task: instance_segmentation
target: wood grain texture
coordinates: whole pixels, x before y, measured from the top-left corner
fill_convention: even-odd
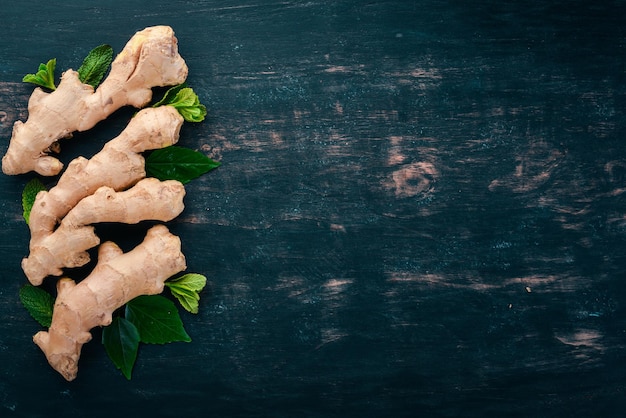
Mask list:
[[[156,23],[173,26],[190,69],[189,82],[210,110],[204,124],[184,126],[180,144],[202,150],[223,163],[218,170],[189,184],[185,213],[169,226],[182,240],[190,271],[206,273],[210,280],[197,316],[182,315],[193,343],[142,347],[132,381],[127,383],[109,362],[96,340],[86,346],[76,383],[67,385],[50,369],[30,338],[38,329],[16,298],[24,279],[18,263],[27,250],[28,232],[21,219],[20,192],[29,176],[2,177],[1,302],[4,312],[0,327],[0,415],[38,417],[57,411],[67,416],[106,416],[154,411],[157,416],[549,416],[618,416],[624,407],[625,337],[626,162],[625,3],[551,2],[529,6],[530,2],[342,1],[113,1],[91,7],[74,0],[59,6],[38,1],[7,6],[0,14],[0,135],[8,141],[13,120],[26,118],[26,101],[31,89],[20,78],[53,56],[59,68],[77,67],[89,49],[107,41],[118,51],[135,31]],[[65,162],[79,154],[91,154],[123,128],[132,112],[122,110],[106,123],[63,144]],[[128,231],[101,229],[103,236],[120,237]]]

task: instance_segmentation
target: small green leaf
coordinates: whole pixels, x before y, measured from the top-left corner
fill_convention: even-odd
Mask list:
[[[46,188],[42,182],[38,178],[34,178],[27,183],[22,193],[23,217],[28,225],[29,221],[30,213],[34,204],[37,194],[41,191],[46,190]]]
[[[168,280],[165,284],[169,286],[175,285],[179,287],[184,287],[197,292],[201,291],[206,285],[207,280],[205,276],[200,274],[194,273],[187,273],[180,277]]]
[[[199,293],[183,288],[170,287],[171,292],[176,298],[184,309],[189,312],[193,314],[197,314],[199,309]]]
[[[201,175],[220,166],[220,163],[212,160],[201,153],[187,148],[175,146],[170,146],[165,148],[156,150],[151,153],[146,160],[146,169],[148,176],[157,178],[160,180],[177,180],[184,184]]]
[[[168,89],[161,100],[155,103],[152,107],[156,107],[169,104],[173,102],[178,92],[184,88],[188,88],[186,82],[183,83],[172,87]]]
[[[166,281],[165,284],[170,290],[172,294],[180,302],[181,306],[189,312],[194,314],[198,313],[199,292],[205,287],[207,281],[205,276],[194,273],[189,273],[177,278]]]
[[[136,298],[127,303],[125,311],[125,315],[126,319],[133,323],[139,332],[141,342],[152,344],[164,344],[177,341],[190,342],[191,339],[185,330],[175,305],[168,299],[159,295],[144,295]]]
[[[33,318],[42,326],[48,328],[51,324],[54,305],[54,298],[46,291],[40,288],[27,284],[20,289],[19,294],[20,301],[25,307]]]
[[[125,377],[129,380],[131,379],[132,370],[137,357],[138,348],[140,340],[139,332],[133,323],[121,317],[114,317],[112,323],[103,329],[102,334],[102,342],[109,357],[117,368],[122,372]]]
[[[177,94],[174,103],[169,104],[176,108],[186,121],[191,122],[202,122],[207,114],[207,108],[200,103],[198,97],[191,88],[183,88]]]
[[[78,70],[79,78],[82,83],[91,85],[95,88],[99,85],[102,79],[108,70],[113,60],[113,50],[111,46],[105,44],[97,47],[90,51],[89,53]]]
[[[192,89],[188,87],[183,82],[183,84],[173,87],[166,92],[163,99],[153,105],[154,108],[163,105],[169,105],[175,107],[183,117],[185,121],[192,122],[199,122],[203,121],[207,113],[206,107],[199,102],[199,98]]]
[[[22,81],[38,85],[52,90],[56,90],[56,86],[54,80],[54,73],[56,65],[56,59],[54,58],[47,62],[47,64],[40,64],[38,70],[37,74],[28,74],[23,77]]]

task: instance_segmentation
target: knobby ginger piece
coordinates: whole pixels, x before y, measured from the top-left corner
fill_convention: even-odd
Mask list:
[[[54,307],[51,326],[48,331],[38,332],[32,339],[41,348],[51,366],[61,374],[68,382],[76,378],[82,346],[93,338],[90,332],[93,327],[109,325],[112,321],[112,313],[129,301],[140,295],[160,294],[167,279],[177,273],[186,269],[185,258],[181,251],[180,239],[169,232],[165,226],[158,225],[151,228],[142,243],[127,253],[123,253],[117,245],[111,242],[104,243],[99,247],[98,263],[90,275],[78,284],[70,279],[60,279],[57,285],[58,294]]]
[[[40,88],[35,89],[29,100],[28,107],[29,116],[26,122],[15,121],[12,137],[6,154],[2,159],[2,171],[9,176],[34,171],[45,176],[57,175],[64,165],[57,159],[48,155],[50,148],[59,140],[69,136],[76,131],[86,131],[121,107],[128,105],[140,108],[146,105],[152,99],[152,87],[182,84],[186,79],[188,72],[187,65],[178,52],[177,40],[171,27],[167,26],[156,26],[147,28],[135,34],[112,63],[109,75],[95,91],[92,86],[80,82],[77,71],[69,70],[64,73],[56,90],[48,94]]]
[[[38,193],[31,211],[29,222],[31,237],[29,248],[31,252],[40,246],[42,241],[52,234],[57,226],[70,210],[82,199],[94,193],[100,187],[107,186],[117,191],[126,189],[145,177],[145,160],[141,153],[147,150],[162,148],[177,143],[183,119],[173,106],[159,106],[161,107],[143,109],[136,114],[119,136],[108,142],[101,151],[88,160],[80,156],[73,160],[59,179],[56,186],[47,191]],[[33,285],[41,284],[42,277],[26,273]]]
[[[58,228],[51,234],[43,238],[32,248],[28,257],[22,260],[22,268],[31,284],[39,285],[47,275],[63,275],[62,268],[83,266],[89,262],[90,258],[87,250],[96,246],[101,242],[92,224],[108,222],[135,224],[145,220],[171,221],[184,210],[183,198],[185,194],[184,186],[180,182],[173,180],[163,181],[153,178],[145,178],[126,191],[118,192],[109,187],[103,186],[92,195],[81,200],[65,217]]]

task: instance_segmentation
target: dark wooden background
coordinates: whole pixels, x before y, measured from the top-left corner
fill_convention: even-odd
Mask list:
[[[172,25],[191,72],[188,81],[210,110],[204,124],[183,127],[180,145],[200,149],[224,163],[219,169],[189,184],[185,213],[169,225],[182,239],[190,271],[207,274],[210,282],[202,297],[199,315],[182,314],[193,343],[141,347],[133,379],[128,383],[106,358],[97,329],[81,360],[78,380],[68,384],[50,368],[30,337],[40,329],[18,302],[18,289],[26,282],[18,263],[27,252],[28,230],[21,218],[21,189],[32,176],[1,177],[0,280],[0,417],[86,417],[139,416],[147,411],[158,417],[203,416],[343,417],[386,416],[622,416],[626,401],[626,146],[626,3],[622,1],[374,1],[130,0],[49,2],[5,2],[0,10],[0,151],[5,152],[14,120],[26,118],[26,100],[32,89],[20,79],[54,56],[59,70],[78,67],[89,49],[107,42],[118,52],[135,31],[157,24]],[[90,156],[126,125],[130,112],[123,109],[93,131],[64,142],[64,162],[80,154]]]

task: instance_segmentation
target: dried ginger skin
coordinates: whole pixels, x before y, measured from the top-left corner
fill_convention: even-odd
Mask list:
[[[184,60],[178,53],[177,40],[171,27],[167,26],[157,26],[144,29],[133,36],[113,62],[108,76],[95,91],[92,86],[81,83],[77,71],[69,70],[65,71],[56,90],[48,94],[39,88],[35,89],[29,100],[28,109],[29,116],[26,122],[17,121],[14,125],[12,137],[6,154],[2,159],[2,171],[9,176],[33,171],[45,176],[57,175],[62,169],[63,165],[59,160],[47,154],[51,146],[59,140],[68,136],[73,132],[88,130],[123,106],[143,107],[152,99],[152,87],[175,85],[183,83],[187,79],[188,69]]]
[[[90,330],[97,326],[105,326],[111,324],[113,312],[137,296],[157,294],[161,293],[167,279],[177,273],[186,269],[186,260],[180,249],[181,245],[179,238],[169,232],[164,225],[156,225],[149,230],[143,242],[128,253],[124,253],[112,242],[103,243],[99,249],[99,261],[90,275],[78,284],[70,279],[61,279],[57,285],[58,294],[53,313],[52,323],[48,331],[41,331],[33,337],[34,342],[41,348],[52,367],[60,373],[69,381],[75,379],[78,371],[78,363],[82,346],[92,338]]]
[[[109,222],[135,224],[145,220],[170,221],[179,215],[184,209],[183,198],[186,190],[180,182],[173,180],[163,181],[153,178],[145,178],[126,191],[118,192],[107,186],[100,187],[94,194],[84,198],[68,213],[55,231],[42,239],[32,248],[28,257],[22,260],[22,268],[31,284],[39,286],[48,275],[61,276],[62,268],[83,266],[91,260],[87,250],[98,245],[100,241],[91,224]]]
[[[30,247],[31,251],[43,239],[53,233],[56,227],[69,211],[82,199],[92,194],[101,186],[108,186],[117,191],[126,189],[145,177],[145,160],[141,153],[148,150],[162,148],[177,143],[182,125],[184,121],[176,109],[171,106],[161,106],[156,108],[147,108],[140,111],[130,121],[127,127],[115,138],[105,144],[101,151],[88,160],[82,157],[73,160],[59,179],[57,185],[48,191],[41,191],[36,198],[30,214],[29,225],[31,236]]]

